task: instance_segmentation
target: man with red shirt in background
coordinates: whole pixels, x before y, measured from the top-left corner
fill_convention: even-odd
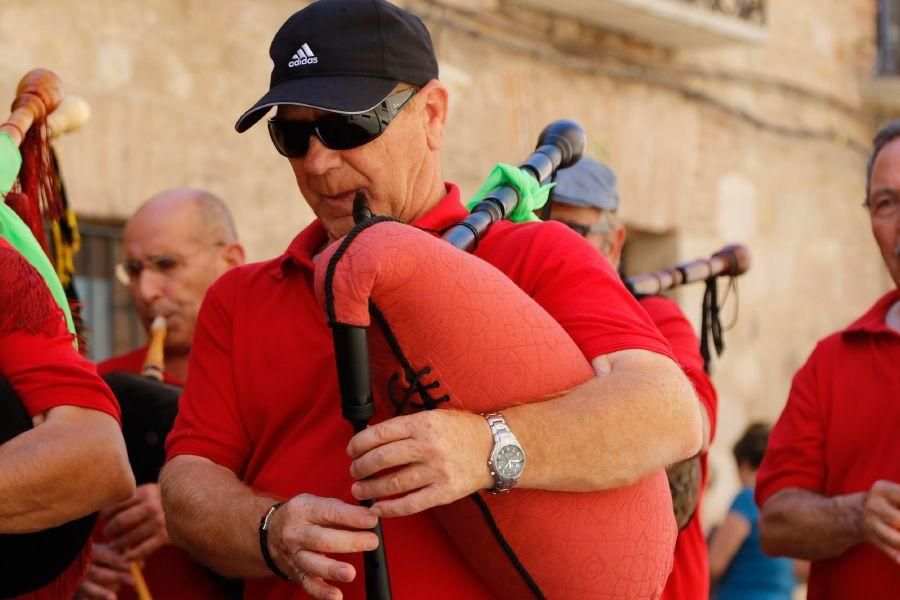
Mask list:
[[[146,201],[126,223],[124,232],[125,262],[117,267],[117,275],[127,285],[142,323],[148,332],[154,317],[161,315],[166,319],[164,382],[183,387],[188,375],[188,363],[197,315],[206,289],[225,271],[244,262],[244,249],[239,243],[231,214],[222,200],[206,191],[191,189],[174,189],[159,194]],[[101,514],[103,535],[108,541],[94,543],[94,564],[79,591],[78,598],[89,599],[124,598],[135,597],[129,566],[129,560],[146,560],[143,573],[152,594],[156,597],[170,599],[220,599],[226,594],[206,570],[189,559],[184,551],[170,544],[156,482],[139,485],[131,499],[106,509]],[[103,362],[98,366],[101,375],[119,371],[140,373],[148,349],[144,347]]]
[[[756,500],[761,509],[760,526],[762,548],[766,553],[812,560],[807,596],[812,600],[854,598],[896,598],[900,592],[900,120],[884,127],[875,138],[867,170],[866,199],[873,235],[896,286],[854,323],[819,342],[806,363],[795,375],[787,403],[769,438],[768,448],[757,477]]]
[[[698,395],[703,423],[703,442],[700,452],[701,478],[696,489],[689,491],[691,496],[696,494],[696,506],[690,497],[686,503],[697,508],[693,515],[678,515],[690,521],[680,531],[677,539],[673,569],[661,598],[706,600],[709,595],[709,582],[707,548],[699,518],[700,496],[707,477],[707,451],[715,430],[717,403],[716,391],[705,372],[697,338],[691,326],[675,302],[660,296],[642,297],[639,302],[671,346],[676,359],[693,385]],[[583,158],[572,167],[558,171],[556,187],[552,191],[548,218],[562,222],[583,236],[618,269],[626,236],[625,226],[618,217],[619,197],[616,187],[616,176],[608,167],[587,157]],[[688,492],[676,487],[677,493]],[[676,501],[676,506],[684,504]]]

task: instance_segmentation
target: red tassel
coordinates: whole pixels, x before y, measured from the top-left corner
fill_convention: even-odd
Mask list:
[[[35,334],[56,335],[65,324],[65,318],[50,292],[43,278],[33,266],[17,251],[9,247],[0,246],[0,279],[3,283],[0,290],[0,334],[9,333],[18,330],[23,330]]]

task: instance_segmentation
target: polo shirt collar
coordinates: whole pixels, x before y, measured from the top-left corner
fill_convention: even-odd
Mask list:
[[[887,312],[894,303],[900,300],[900,289],[894,289],[886,294],[881,298],[861,317],[846,328],[842,332],[844,336],[856,334],[873,334],[884,333],[900,337],[900,333],[888,327],[885,321]]]
[[[310,271],[314,270],[313,256],[320,250],[327,239],[327,234],[320,221],[316,219],[293,239],[279,262],[280,268],[276,274],[277,279],[282,279],[286,274],[291,264]],[[466,217],[467,212],[460,202],[460,192],[458,187],[451,183],[445,183],[446,194],[439,204],[425,215],[411,224],[420,229],[438,233]]]

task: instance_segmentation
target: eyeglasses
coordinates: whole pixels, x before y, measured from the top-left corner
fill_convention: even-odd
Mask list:
[[[279,153],[290,158],[299,158],[305,156],[309,149],[310,138],[313,134],[327,147],[333,150],[347,150],[364,145],[378,138],[402,109],[417,92],[417,88],[408,88],[389,96],[376,107],[363,113],[353,114],[330,113],[322,118],[312,121],[291,120],[274,117],[269,119],[268,126],[271,139]]]
[[[591,226],[564,220],[559,220],[560,222],[576,232],[583,237],[587,237],[588,234],[593,233],[602,233],[604,234],[609,233],[610,229],[609,225],[605,224],[600,224]]]
[[[201,249],[185,257],[172,256],[161,254],[151,256],[146,260],[129,259],[115,265],[115,274],[117,279],[122,285],[129,286],[138,282],[145,269],[167,278],[173,277],[179,270],[187,265],[188,259],[195,257],[211,249],[225,246],[225,242],[219,242],[209,247]]]
[[[873,199],[864,201],[863,206],[867,208],[873,218],[882,219],[889,219],[895,217],[900,209],[900,196],[886,193],[876,195]]]

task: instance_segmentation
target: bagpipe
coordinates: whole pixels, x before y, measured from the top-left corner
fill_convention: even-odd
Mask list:
[[[671,268],[632,276],[625,280],[625,287],[636,297],[653,296],[680,286],[697,282],[704,282],[706,286],[701,317],[700,351],[704,361],[704,369],[710,373],[712,354],[710,348],[710,337],[719,356],[724,349],[723,330],[719,316],[720,311],[717,282],[719,277],[728,277],[733,284],[739,276],[743,275],[751,267],[751,255],[748,248],[740,244],[731,244],[721,249],[708,258],[698,258]]]
[[[735,285],[734,281],[751,267],[751,255],[749,249],[739,244],[732,244],[724,247],[708,258],[698,258],[671,268],[632,276],[624,280],[626,288],[637,298],[658,295],[665,291],[696,282],[704,282],[706,286],[702,307],[701,319],[700,352],[705,370],[708,374],[711,370],[712,352],[710,348],[711,341],[718,356],[724,351],[723,329],[720,319],[720,307],[717,280],[721,277],[726,277]],[[696,456],[670,466],[667,472],[676,520],[679,530],[684,529],[694,516],[699,505],[702,485],[702,470],[700,458]]]
[[[0,132],[5,132],[20,149],[23,160],[15,185],[5,197],[6,204],[16,212],[2,229],[3,236],[14,248],[16,240],[29,242],[33,246],[39,243],[50,262],[44,261],[50,272],[42,272],[40,265],[35,265],[49,286],[53,285],[52,278],[58,275],[67,291],[72,292],[69,265],[64,258],[70,256],[77,244],[77,230],[71,213],[68,208],[56,160],[49,143],[52,136],[78,127],[87,117],[86,105],[80,100],[60,105],[63,98],[62,84],[57,76],[50,71],[39,69],[27,74],[20,82],[9,119],[0,126]],[[44,588],[58,578],[78,557],[91,532],[96,515],[91,515],[33,534],[0,534],[0,597],[15,596]],[[0,445],[32,428],[33,422],[15,391],[6,379],[0,375]],[[53,237],[49,242],[45,234],[45,224]],[[64,312],[68,312],[69,306],[60,305]],[[0,307],[6,313],[11,307]],[[77,302],[71,304],[77,310]]]
[[[163,382],[164,364],[164,348],[166,333],[166,322],[164,317],[158,315],[151,324],[150,338],[140,374],[119,371],[105,374],[103,378],[118,400],[121,410],[122,428],[130,463],[137,485],[156,482],[165,460],[165,439],[173,427],[178,408],[178,401],[182,391],[181,387]]]
[[[372,216],[358,193],[354,211],[357,222],[349,234],[316,257],[315,290],[333,331],[343,415],[359,432],[377,412],[389,416],[437,408],[460,409],[478,413],[496,412],[510,406],[546,400],[596,377],[592,366],[564,329],[540,306],[497,269],[464,250],[474,248],[493,222],[506,217],[519,202],[518,190],[504,185],[487,194],[464,221],[449,229],[441,239],[387,217]],[[569,493],[517,488],[499,495],[482,491],[442,507],[431,509],[464,558],[498,597],[598,598],[614,595],[632,599],[659,597],[671,568],[676,533],[666,476],[661,469],[632,485],[598,492]],[[556,171],[578,161],[585,144],[584,132],[572,122],[552,123],[540,136],[537,149],[520,168],[542,183]],[[367,598],[390,598],[389,580],[383,542],[378,551],[365,554]]]

